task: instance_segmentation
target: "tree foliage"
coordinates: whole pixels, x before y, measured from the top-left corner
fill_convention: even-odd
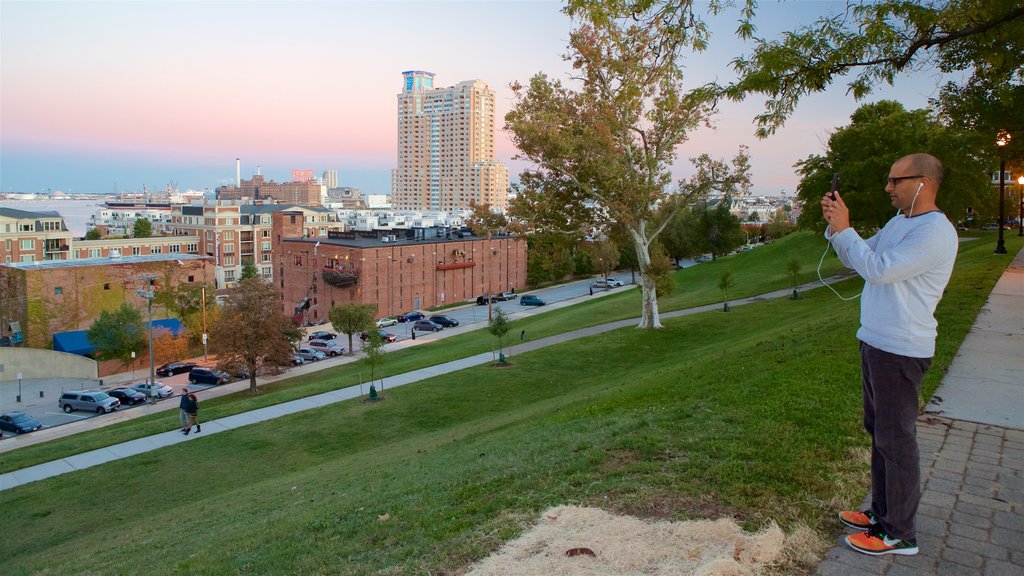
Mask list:
[[[371,390],[378,370],[383,366],[385,353],[384,346],[384,342],[381,337],[378,330],[370,330],[368,340],[363,346],[363,350],[365,361],[370,369],[370,376]],[[381,392],[383,392],[383,378],[381,378]],[[371,399],[376,399],[375,389]]]
[[[620,250],[614,241],[607,239],[605,240],[593,241],[585,244],[586,249],[594,265],[594,269],[605,279],[618,267]]]
[[[714,189],[728,191],[749,187],[747,154],[743,148],[731,164],[704,155],[693,160],[696,170],[691,180],[679,182],[677,193],[670,193],[671,168],[676,158],[676,147],[687,139],[688,131],[708,123],[715,106],[713,90],[706,87],[684,89],[682,69],[674,53],[660,50],[665,36],[673,34],[666,20],[640,23],[632,19],[626,3],[613,1],[598,4],[570,3],[569,14],[582,18],[582,24],[571,33],[568,58],[572,63],[579,88],[571,88],[543,74],[536,74],[525,87],[514,83],[515,105],[506,117],[506,126],[523,158],[535,166],[520,175],[521,191],[511,204],[509,215],[535,229],[575,232],[621,225],[636,253],[643,292],[640,328],[660,328],[654,278],[650,276],[650,247],[670,218],[674,210]]]
[[[246,259],[243,263],[241,273],[239,277],[239,281],[249,279],[259,278],[259,270],[251,259]]]
[[[166,329],[160,328],[154,330],[153,339],[153,350],[154,362],[158,364],[179,360],[188,357],[188,338],[184,334],[176,336]]]
[[[527,236],[528,251],[527,256],[527,281],[529,285],[536,286],[549,282],[557,281],[573,273],[576,269],[574,253],[578,240],[571,235],[562,234],[555,232],[540,232]]]
[[[353,303],[345,305],[332,307],[328,313],[328,317],[335,329],[347,335],[349,355],[353,355],[353,335],[366,331],[372,334],[377,332],[372,329],[375,325],[374,320],[376,313],[376,306],[372,304],[363,304]]]
[[[698,254],[711,253],[713,258],[727,253],[742,245],[744,238],[739,220],[730,213],[731,201],[731,196],[728,195],[714,202],[702,202],[695,206],[689,213],[690,222],[687,227],[691,232],[691,240]]]
[[[263,366],[284,366],[289,364],[293,351],[294,343],[300,339],[300,332],[292,320],[285,315],[281,308],[281,296],[279,290],[272,284],[261,279],[242,280],[236,289],[228,296],[210,333],[210,350],[218,356],[218,368],[229,371],[247,370],[250,380],[250,392],[257,393],[256,376],[262,372]]]
[[[153,236],[153,229],[151,221],[146,218],[137,218],[134,223],[132,237],[137,238],[148,238]]]
[[[825,155],[813,155],[797,163],[800,180],[796,191],[805,208],[798,221],[800,227],[820,231],[825,227],[820,210],[815,209],[824,193],[828,190],[834,173],[839,171],[842,197],[850,210],[851,224],[863,234],[881,227],[893,216],[894,210],[885,189],[889,169],[895,160],[910,153],[927,152],[937,157],[945,164],[946,174],[937,202],[952,220],[963,218],[969,206],[981,214],[991,213],[995,198],[991,191],[987,176],[988,158],[980,154],[971,136],[939,122],[926,110],[906,111],[901,104],[889,100],[861,106],[852,115],[850,124],[835,131],[830,138]]]
[[[95,348],[97,359],[102,360],[117,359],[125,366],[132,361],[132,352],[140,353],[148,347],[148,334],[142,312],[129,304],[125,303],[113,310],[104,310],[92,324],[85,334]]]
[[[98,240],[102,238],[102,234],[100,233],[99,229],[94,227],[89,229],[84,236],[84,240]]]
[[[489,333],[498,339],[498,352],[501,353],[503,349],[503,339],[510,329],[510,322],[508,317],[502,308],[496,308],[488,324],[487,329]]]
[[[471,214],[466,223],[476,236],[484,237],[489,239],[494,234],[506,232],[509,230],[509,223],[507,217],[503,214],[492,211],[490,204],[486,203],[477,203],[471,199],[470,205]]]

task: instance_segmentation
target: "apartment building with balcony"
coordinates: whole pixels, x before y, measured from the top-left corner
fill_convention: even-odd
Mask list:
[[[213,257],[214,269],[213,281],[216,288],[226,288],[234,286],[240,277],[245,263],[252,262],[261,277],[271,280],[274,276],[272,263],[271,214],[286,210],[302,213],[302,235],[309,237],[327,236],[328,231],[344,229],[335,213],[325,208],[279,204],[239,204],[217,203],[213,204],[176,206],[172,209],[171,220],[172,233],[181,236],[193,236],[197,238],[197,254]]]
[[[51,260],[64,260],[70,258],[70,251],[73,235],[58,212],[52,211],[36,212],[0,207],[0,263],[33,262]]]
[[[495,91],[482,80],[465,81],[448,88],[434,88],[434,73],[422,71],[407,71],[403,73],[404,85],[397,98],[398,132],[398,168],[392,171],[391,203],[394,208],[443,211],[469,208],[471,202],[490,204],[493,210],[505,211],[508,200],[508,170],[504,164],[495,160]]]

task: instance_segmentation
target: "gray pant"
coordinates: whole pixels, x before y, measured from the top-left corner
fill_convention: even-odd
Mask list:
[[[916,538],[915,518],[920,496],[919,450],[916,435],[916,424],[920,384],[931,363],[931,359],[914,358],[885,352],[861,342],[864,425],[872,439],[871,458],[871,480],[872,500],[871,509],[888,535],[900,539]]]
[[[180,417],[182,430],[190,427],[191,425],[189,414],[185,409],[180,409]]]

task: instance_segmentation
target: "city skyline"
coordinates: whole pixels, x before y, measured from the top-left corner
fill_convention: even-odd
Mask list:
[[[283,183],[295,168],[338,172],[338,185],[361,188],[367,194],[390,194],[390,173],[397,165],[396,99],[401,90],[403,70],[427,70],[436,74],[435,87],[449,87],[479,78],[496,90],[496,160],[506,163],[512,181],[528,165],[517,160],[503,119],[513,103],[509,83],[526,81],[539,71],[567,82],[569,67],[563,60],[571,24],[558,2],[257,2],[142,2],[3,2],[0,24],[0,123],[0,192],[41,192],[51,189],[74,193],[161,190],[173,182],[178,188],[211,189],[235,181],[235,158],[241,158],[244,179],[257,172]],[[689,158],[706,151],[717,157],[732,157],[740,144],[750,145],[755,194],[795,190],[794,162],[823,151],[830,131],[845,124],[858,105],[841,85],[826,93],[807,97],[788,124],[769,140],[756,140],[752,121],[764,98],[721,104],[717,131],[699,130],[680,149],[673,179],[689,176]],[[732,12],[713,19],[711,49],[686,61],[692,85],[732,78],[728,62],[751,48],[733,37],[736,15]],[[843,5],[831,1],[761,5],[756,21],[759,35],[769,37]],[[939,77],[907,79],[864,100],[897,99],[910,108],[922,107],[938,90]]]

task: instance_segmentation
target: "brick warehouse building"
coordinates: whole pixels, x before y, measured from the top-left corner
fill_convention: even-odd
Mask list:
[[[525,238],[501,236],[488,239],[454,232],[446,228],[415,228],[405,231],[332,231],[325,237],[302,237],[302,213],[296,211],[285,211],[272,214],[273,224],[275,280],[284,293],[283,311],[303,323],[316,324],[327,320],[330,307],[354,303],[376,304],[378,318],[473,299],[480,295],[518,289],[526,285],[527,246]]]
[[[42,261],[23,263],[0,264],[0,327],[6,333],[13,332],[12,323],[20,327],[26,347],[49,348],[53,333],[88,329],[104,310],[113,310],[126,302],[145,312],[148,302],[137,294],[137,289],[146,288],[148,283],[156,292],[183,284],[212,283],[214,272],[212,259],[192,254],[151,254],[147,255]],[[153,320],[174,316],[172,312],[154,302]],[[156,276],[150,284],[144,280],[143,274]]]

